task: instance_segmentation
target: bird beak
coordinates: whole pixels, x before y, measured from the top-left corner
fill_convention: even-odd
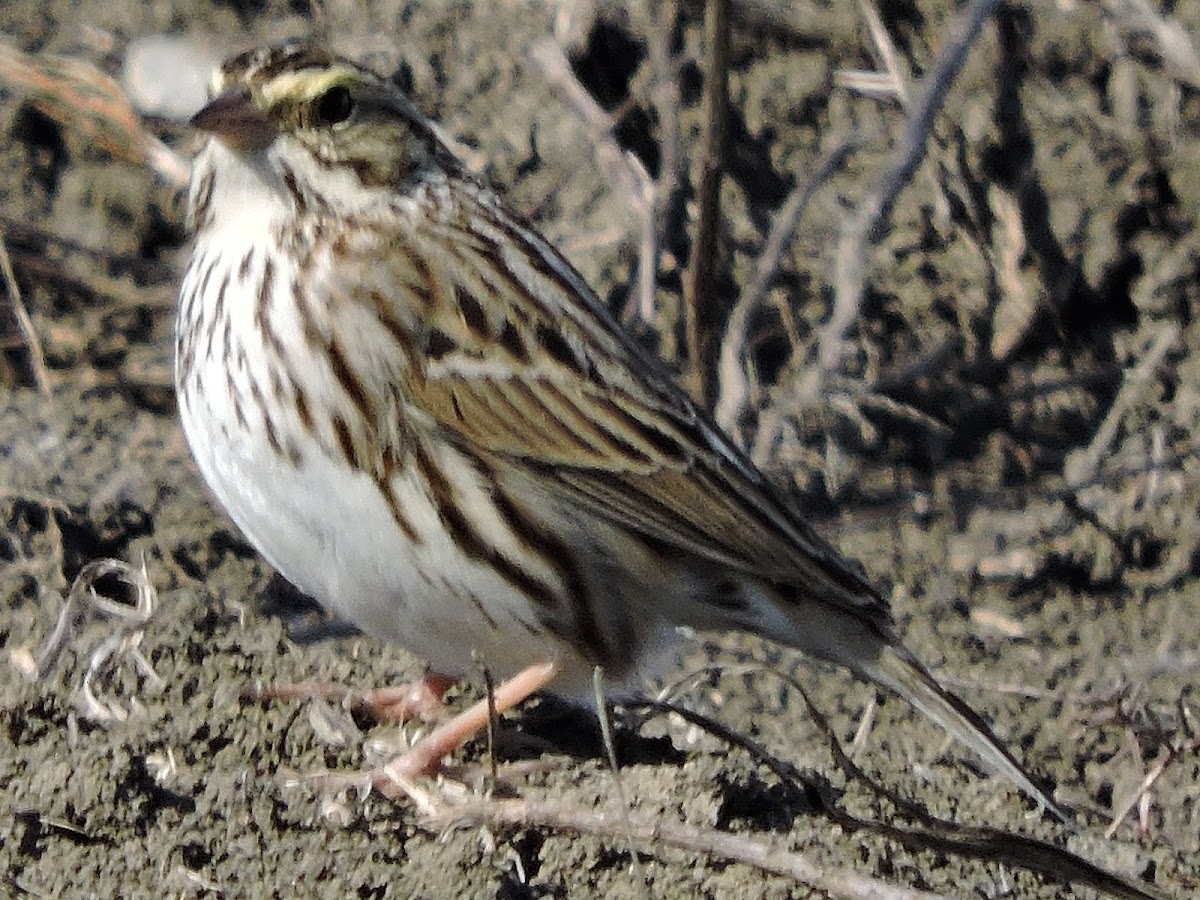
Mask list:
[[[220,93],[190,119],[189,126],[215,136],[232,149],[247,152],[264,149],[277,135],[276,127],[261,110],[245,88],[233,88]]]

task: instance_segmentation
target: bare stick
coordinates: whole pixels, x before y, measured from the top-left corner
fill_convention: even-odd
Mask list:
[[[907,110],[910,100],[906,76],[901,70],[899,56],[879,13],[872,0],[860,0],[859,5],[876,50],[876,56],[885,71],[839,70],[834,73],[834,84],[863,95],[884,99],[894,99]]]
[[[597,164],[609,181],[617,187],[631,207],[640,215],[644,215],[652,193],[649,177],[634,156],[622,150],[612,131],[614,119],[600,107],[574,76],[560,46],[550,37],[532,44],[528,52],[529,60],[558,92],[568,106],[586,125],[594,142],[594,152]]]
[[[631,858],[631,871],[637,875],[644,884],[648,883],[642,867],[635,837],[630,819],[630,806],[625,792],[616,754],[615,739],[605,694],[603,668],[597,664],[593,671],[593,682],[594,700],[604,748],[610,768],[619,807],[622,811],[622,817]]]
[[[705,16],[705,40],[708,48],[704,100],[704,131],[700,178],[697,190],[697,228],[684,284],[684,310],[687,336],[688,376],[693,395],[704,406],[709,405],[710,381],[704,374],[705,361],[710,357],[708,350],[721,318],[714,286],[718,268],[718,230],[720,218],[720,188],[724,165],[724,152],[728,98],[729,26],[727,0],[707,0]]]
[[[844,336],[858,316],[865,287],[870,244],[875,242],[885,227],[900,191],[906,186],[925,157],[926,141],[938,113],[984,23],[994,14],[1001,0],[972,0],[968,7],[954,19],[944,49],[919,91],[919,99],[912,108],[904,133],[876,190],[863,200],[843,231],[835,264],[835,298],[830,318],[820,331],[818,346],[818,363],[810,369],[800,384],[798,393],[802,404],[807,405],[822,397],[827,376],[838,369]]]
[[[1139,802],[1151,791],[1157,782],[1170,766],[1189,753],[1200,753],[1200,738],[1195,738],[1181,746],[1169,746],[1163,757],[1145,777],[1138,787],[1115,814],[1111,823],[1105,832],[1105,839],[1112,839],[1122,822]]]
[[[648,46],[652,77],[651,100],[658,120],[658,142],[660,150],[659,174],[653,186],[651,207],[643,218],[643,234],[638,273],[635,290],[639,315],[644,322],[652,323],[656,321],[655,298],[662,235],[666,232],[667,216],[673,197],[679,188],[680,176],[681,139],[679,126],[680,92],[677,69],[671,56],[672,42],[678,19],[678,0],[662,0],[653,6],[653,34]]]
[[[870,823],[828,803],[824,812],[845,829],[870,828],[912,849],[933,849],[979,860],[992,860],[1031,871],[1064,883],[1087,885],[1110,895],[1131,900],[1162,900],[1164,895],[1151,886],[1101,868],[1069,850],[1032,838],[989,827],[973,827],[947,822],[929,813],[918,801],[905,798],[866,773],[847,755],[836,733],[809,696],[804,685],[793,675],[773,669],[755,667],[757,671],[779,678],[797,692],[818,730],[824,735],[836,763],[848,778],[858,781],[879,797],[890,801],[900,813],[921,824],[919,829],[892,822]],[[790,764],[771,755],[752,740],[700,714],[661,699],[642,705],[667,710],[746,751],[756,762],[769,768],[787,785],[798,779]],[[678,682],[675,688],[694,680],[702,672],[721,671],[722,666],[705,666]],[[1189,752],[1200,739],[1193,739],[1181,752]],[[747,671],[741,667],[731,667],[731,672]]]
[[[3,276],[13,314],[29,355],[30,366],[36,386],[41,394],[48,397],[51,393],[51,387],[40,342],[22,298],[4,237],[4,233],[0,232],[0,272]]]
[[[1107,414],[1087,448],[1071,454],[1064,469],[1064,475],[1069,485],[1079,487],[1092,480],[1096,475],[1103,460],[1108,457],[1110,445],[1116,437],[1121,422],[1141,396],[1169,350],[1176,345],[1180,336],[1180,327],[1177,323],[1169,322],[1160,328],[1141,360],[1131,369],[1127,371],[1121,387]]]
[[[799,220],[816,190],[836,172],[860,142],[853,136],[838,140],[818,161],[815,171],[805,182],[790,193],[775,216],[752,277],[742,292],[729,317],[721,347],[717,376],[718,397],[714,409],[715,418],[720,426],[731,433],[736,430],[738,418],[743,411],[749,392],[745,374],[744,362],[750,321],[762,303],[778,271],[782,257],[793,238]]]
[[[1200,88],[1200,57],[1186,30],[1176,22],[1163,16],[1146,0],[1103,0],[1101,5],[1127,39],[1131,35],[1146,35],[1153,41],[1169,74],[1176,79],[1194,88]]]
[[[642,816],[633,817],[625,807],[602,810],[584,810],[559,803],[524,800],[491,801],[485,798],[472,798],[460,803],[434,805],[422,809],[430,826],[440,829],[486,825],[494,827],[547,828],[614,839],[628,828],[637,839],[649,847],[668,846],[692,852],[709,854],[749,865],[764,871],[785,876],[835,897],[857,900],[937,900],[945,895],[907,889],[843,869],[837,869],[799,853],[780,849],[764,841],[691,825]]]

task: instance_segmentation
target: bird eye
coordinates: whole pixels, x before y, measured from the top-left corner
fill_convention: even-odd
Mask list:
[[[354,102],[349,90],[344,86],[335,86],[326,91],[316,100],[314,111],[317,124],[328,126],[337,125],[349,119],[354,109]]]

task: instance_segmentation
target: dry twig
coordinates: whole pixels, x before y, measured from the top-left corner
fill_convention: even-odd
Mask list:
[[[1146,0],[1103,0],[1102,5],[1108,15],[1125,35],[1144,35],[1152,41],[1166,68],[1173,77],[1193,88],[1200,88],[1200,56],[1187,31],[1176,22],[1163,16]]]
[[[728,76],[730,32],[728,16],[728,0],[707,0],[705,15],[706,68],[704,82],[703,118],[704,122],[697,200],[696,233],[684,283],[684,312],[687,338],[688,372],[686,379],[693,395],[704,406],[709,406],[713,387],[705,373],[706,363],[714,354],[709,352],[722,321],[719,298],[715,289],[719,265],[720,190],[724,166],[724,154],[728,106]]]
[[[613,132],[616,119],[602,109],[575,77],[561,47],[550,37],[533,43],[528,52],[528,58],[550,85],[559,91],[566,104],[587,127],[594,145],[594,153],[598,167],[618,190],[632,209],[640,216],[648,215],[652,207],[653,187],[647,174],[636,157],[621,148]]]
[[[636,288],[637,303],[641,319],[648,323],[655,323],[655,298],[661,238],[665,231],[672,200],[680,186],[680,162],[682,154],[682,142],[679,123],[681,96],[677,69],[671,54],[674,34],[678,24],[679,9],[677,0],[663,0],[654,5],[653,32],[649,45],[652,83],[651,99],[658,121],[658,143],[660,150],[659,174],[653,186],[652,215],[643,218],[643,231]]]
[[[835,897],[857,900],[937,900],[945,895],[903,888],[844,869],[839,869],[796,852],[774,847],[766,841],[676,822],[634,815],[623,809],[586,810],[552,801],[519,800],[490,800],[479,796],[453,803],[428,802],[421,807],[428,826],[440,830],[458,827],[499,827],[544,828],[615,839],[627,829],[637,840],[650,847],[667,846],[695,853],[709,854],[787,877]],[[421,792],[422,799],[428,801],[429,793]]]
[[[893,152],[891,161],[873,192],[860,203],[854,215],[844,227],[835,262],[835,296],[832,311],[818,338],[818,361],[802,379],[798,392],[801,404],[808,406],[823,396],[827,377],[839,369],[845,334],[859,315],[866,284],[869,245],[876,241],[885,227],[901,190],[906,186],[925,157],[927,141],[935,119],[984,24],[994,13],[1001,0],[973,0],[954,20],[943,50],[919,90],[919,99],[912,108],[902,139]]]
[[[875,47],[877,58],[884,71],[840,70],[834,74],[834,83],[865,96],[875,96],[883,98],[895,98],[906,111],[910,104],[910,94],[907,82],[907,73],[902,71],[900,57],[876,7],[872,0],[860,0],[860,9]]]
[[[157,610],[157,594],[144,564],[139,569],[116,559],[101,559],[87,563],[75,578],[51,635],[30,666],[14,656],[14,661],[29,680],[42,680],[49,674],[89,613],[97,614],[119,622],[118,627],[94,648],[75,699],[82,714],[91,721],[120,721],[128,718],[128,710],[115,702],[98,697],[91,686],[95,678],[114,667],[121,658],[129,658],[142,679],[156,688],[162,687],[161,680],[139,648],[146,627]],[[136,601],[133,606],[107,599],[95,591],[97,580],[113,575],[134,589]]]
[[[1160,328],[1137,365],[1127,371],[1121,387],[1106,416],[1087,447],[1071,453],[1064,468],[1064,477],[1071,487],[1078,488],[1095,479],[1102,461],[1108,457],[1110,447],[1125,416],[1141,400],[1154,375],[1170,349],[1176,345],[1180,337],[1180,325],[1168,321]]]
[[[739,418],[743,413],[750,394],[745,367],[745,358],[751,320],[763,301],[778,270],[783,256],[794,235],[799,220],[816,190],[840,168],[859,142],[855,137],[840,139],[819,159],[812,175],[789,194],[774,217],[766,240],[755,266],[754,274],[742,292],[728,319],[720,350],[717,374],[717,398],[714,408],[714,415],[719,425],[736,436]]]
[[[1168,769],[1186,756],[1200,753],[1200,739],[1188,725],[1188,717],[1186,709],[1182,717],[1188,738],[1182,741],[1175,739],[1166,747],[1159,760],[1145,776],[1137,788],[1116,811],[1109,826],[1105,832],[1105,838],[1110,839],[1115,835],[1121,824],[1135,807],[1141,807],[1143,820],[1145,819],[1150,792]]]
[[[837,765],[847,777],[862,784],[879,798],[887,800],[903,815],[919,824],[919,828],[895,822],[875,822],[857,818],[827,801],[823,811],[849,832],[861,829],[876,831],[911,849],[927,849],[958,854],[968,858],[997,861],[1065,883],[1087,885],[1115,897],[1131,900],[1154,900],[1163,896],[1153,888],[1107,871],[1064,848],[994,828],[966,826],[936,818],[917,802],[880,783],[857,765],[843,747],[834,729],[810,698],[804,685],[794,676],[769,668],[754,670],[777,677],[794,689],[805,705],[808,715],[824,736]],[[798,775],[789,764],[776,758],[748,738],[698,714],[661,700],[645,704],[672,712],[749,753],[755,761],[771,770],[785,784],[794,784]],[[719,666],[706,666],[680,679],[669,691],[677,691],[680,686],[694,682],[699,676],[713,671],[734,674],[749,671],[744,666],[724,670]]]
[[[30,369],[39,392],[44,396],[50,397],[51,389],[49,378],[40,341],[24,303],[8,251],[4,233],[0,230],[0,273],[3,277],[8,297],[9,303],[29,356]]]

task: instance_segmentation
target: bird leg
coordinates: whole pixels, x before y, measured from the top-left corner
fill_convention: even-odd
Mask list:
[[[273,683],[252,686],[243,693],[244,699],[259,702],[274,700],[294,701],[320,699],[336,703],[344,703],[354,711],[367,716],[377,722],[406,722],[415,717],[425,721],[436,721],[443,717],[442,699],[447,690],[454,684],[454,678],[436,673],[430,673],[409,684],[377,688],[362,693],[340,685],[315,682]]]
[[[427,722],[436,721],[443,717],[444,709],[442,703],[444,695],[454,683],[454,678],[436,673],[429,673],[420,679],[406,685],[378,688],[369,691],[357,698],[363,709],[377,721],[382,722],[388,721],[405,722],[415,717]]]
[[[436,774],[441,765],[441,760],[488,726],[490,718],[513,708],[549,684],[557,673],[557,665],[551,661],[528,667],[497,686],[491,696],[479,701],[461,713],[437,727],[402,754],[370,773],[373,786],[387,796],[394,798],[411,793],[408,788],[414,778]]]

